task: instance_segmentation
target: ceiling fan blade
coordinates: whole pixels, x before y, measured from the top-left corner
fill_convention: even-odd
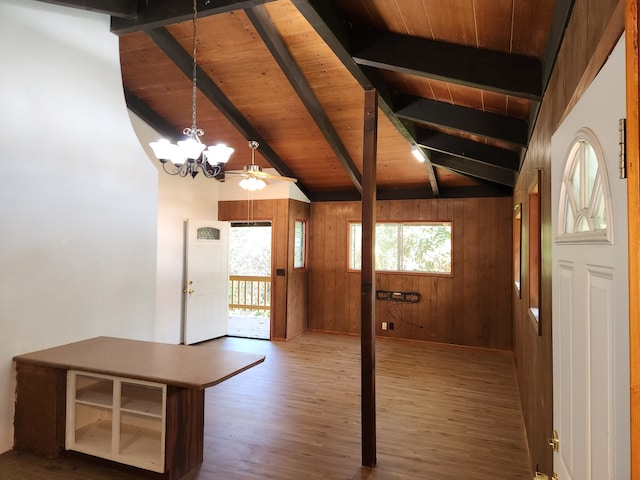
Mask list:
[[[295,178],[276,175],[273,175],[265,172],[261,172],[260,176],[258,177],[276,181],[287,181],[292,183],[296,183],[297,179]]]

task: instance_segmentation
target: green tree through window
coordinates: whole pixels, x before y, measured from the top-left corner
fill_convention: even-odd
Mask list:
[[[376,223],[375,242],[375,267],[377,271],[391,271],[429,273],[447,274],[451,273],[452,244],[451,239],[451,222],[431,222],[427,223]],[[359,270],[361,266],[361,223],[350,223],[349,269]]]

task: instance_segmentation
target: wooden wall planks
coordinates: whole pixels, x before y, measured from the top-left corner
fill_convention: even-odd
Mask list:
[[[541,221],[542,229],[542,273],[540,307],[540,314],[542,321],[542,333],[540,337],[528,317],[529,286],[528,281],[529,266],[526,261],[522,262],[522,294],[520,298],[514,288],[512,295],[514,308],[514,357],[516,362],[522,405],[531,457],[532,467],[538,466],[539,470],[548,473],[553,471],[552,451],[546,442],[553,429],[551,294],[552,263],[550,254],[552,244],[551,209],[556,207],[551,204],[550,177],[551,161],[550,154],[551,136],[567,112],[587,87],[606,59],[623,30],[624,19],[620,12],[621,0],[603,0],[596,2],[585,0],[576,0],[571,18],[540,112],[515,190],[513,204],[522,203],[523,232],[521,250],[524,259],[528,258],[528,188],[538,171],[542,171],[541,191],[542,203]],[[599,64],[594,64],[593,59],[597,59]]]
[[[441,276],[406,274],[376,274],[376,289],[399,291],[415,291],[422,295],[422,301],[417,304],[376,301],[376,334],[382,336],[510,350],[512,337],[510,292],[512,236],[511,229],[511,198],[415,200],[403,201],[377,201],[376,221],[407,221],[434,220],[453,221],[453,276]],[[347,269],[348,223],[360,220],[360,202],[328,202],[311,204],[309,324],[310,329],[354,334],[359,333],[360,275]],[[394,322],[394,330],[381,330],[382,321]]]
[[[288,276],[287,291],[287,313],[286,338],[291,339],[296,337],[308,330],[308,294],[309,290],[308,281],[309,272],[308,265],[304,268],[294,268],[294,254],[295,222],[300,221],[306,222],[306,234],[308,239],[308,235],[310,211],[310,204],[293,200],[289,201],[288,230],[288,245],[289,251],[287,263],[287,272]],[[307,242],[307,254],[308,252],[308,241]]]

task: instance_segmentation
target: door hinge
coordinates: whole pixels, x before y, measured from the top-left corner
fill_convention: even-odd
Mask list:
[[[552,447],[555,452],[559,451],[559,438],[558,434],[556,430],[554,430],[551,438],[548,438],[547,443],[548,441],[548,445]]]
[[[622,117],[619,121],[619,178],[623,179],[627,178],[627,160],[626,137],[626,119]]]

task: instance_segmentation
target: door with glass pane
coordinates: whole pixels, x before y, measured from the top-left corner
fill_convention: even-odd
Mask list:
[[[628,322],[626,181],[618,177],[618,123],[625,116],[624,51],[622,41],[587,91],[552,137],[552,216],[555,240],[553,247],[553,354],[554,426],[560,443],[554,454],[554,469],[562,480],[611,480],[629,477],[629,431]]]
[[[223,222],[188,220],[185,224],[187,238],[186,247],[184,298],[184,311],[183,334],[185,344],[192,344],[226,335],[228,305],[227,301],[228,283],[228,224]]]

